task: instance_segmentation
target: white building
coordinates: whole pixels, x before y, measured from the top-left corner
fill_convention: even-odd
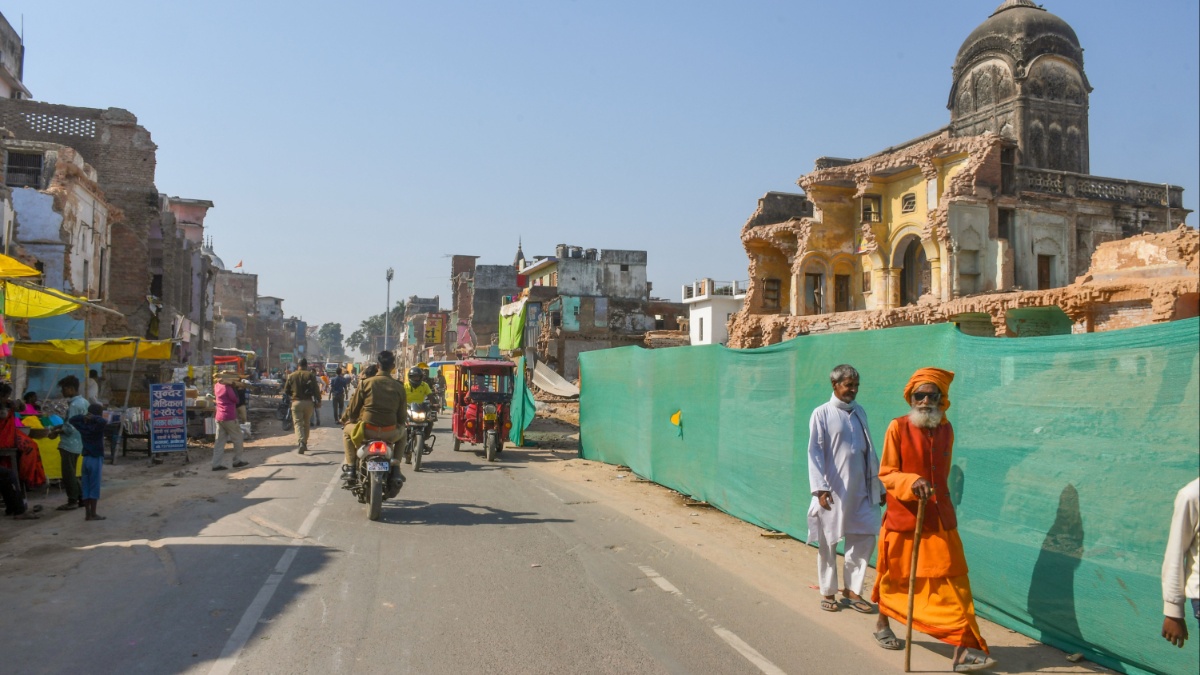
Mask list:
[[[682,302],[688,306],[690,339],[692,345],[713,344],[726,344],[728,337],[727,324],[732,315],[741,310],[749,285],[749,281],[716,281],[706,278],[682,287]]]

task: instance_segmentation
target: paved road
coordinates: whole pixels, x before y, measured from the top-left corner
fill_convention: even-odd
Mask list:
[[[109,540],[98,528],[85,547],[71,546],[69,569],[51,564],[69,553],[55,549],[49,533],[46,548],[28,554],[46,556],[48,574],[0,578],[0,589],[20,583],[37,601],[0,617],[0,653],[7,655],[3,672],[222,673],[354,672],[359,673],[803,673],[836,662],[838,672],[867,673],[898,670],[895,655],[855,646],[693,553],[531,466],[532,457],[517,449],[506,451],[501,462],[488,463],[472,451],[454,453],[444,428],[423,472],[412,474],[398,498],[386,503],[382,522],[368,522],[364,507],[337,486],[340,434],[328,426],[315,432],[312,454],[278,452],[260,465],[212,483],[229,489],[185,500],[171,511],[145,516],[146,539]],[[138,515],[137,495],[125,494],[127,514]]]

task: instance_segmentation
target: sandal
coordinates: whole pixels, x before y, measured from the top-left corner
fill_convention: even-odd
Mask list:
[[[889,650],[899,650],[903,648],[903,644],[896,636],[889,626],[878,632],[873,633],[874,638],[881,648]]]
[[[964,656],[962,661],[954,665],[954,672],[974,672],[988,669],[997,665],[998,661],[985,654],[978,653],[972,650],[968,650]]]
[[[862,597],[856,599],[846,598],[843,600],[850,608],[858,612],[866,614],[870,614],[874,612],[874,607]]]
[[[823,598],[821,601],[820,606],[822,610],[830,612],[836,612],[840,610],[841,606],[832,598]]]
[[[13,520],[29,520],[40,519],[40,515],[30,510],[28,510],[20,514],[13,516]]]
[[[59,506],[54,510],[61,511],[67,511],[74,510],[79,508],[79,504],[75,502],[69,502]]]

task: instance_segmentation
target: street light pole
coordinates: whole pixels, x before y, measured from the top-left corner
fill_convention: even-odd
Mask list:
[[[387,306],[384,315],[384,341],[383,350],[388,350],[388,341],[391,305],[390,302],[390,284],[394,277],[394,269],[390,267],[386,270],[387,292]]]

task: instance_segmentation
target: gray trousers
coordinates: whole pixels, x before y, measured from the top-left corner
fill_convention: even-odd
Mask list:
[[[243,449],[243,434],[238,420],[217,421],[217,430],[212,459],[212,467],[222,466],[226,441],[232,441],[234,448],[234,462],[240,462]]]

